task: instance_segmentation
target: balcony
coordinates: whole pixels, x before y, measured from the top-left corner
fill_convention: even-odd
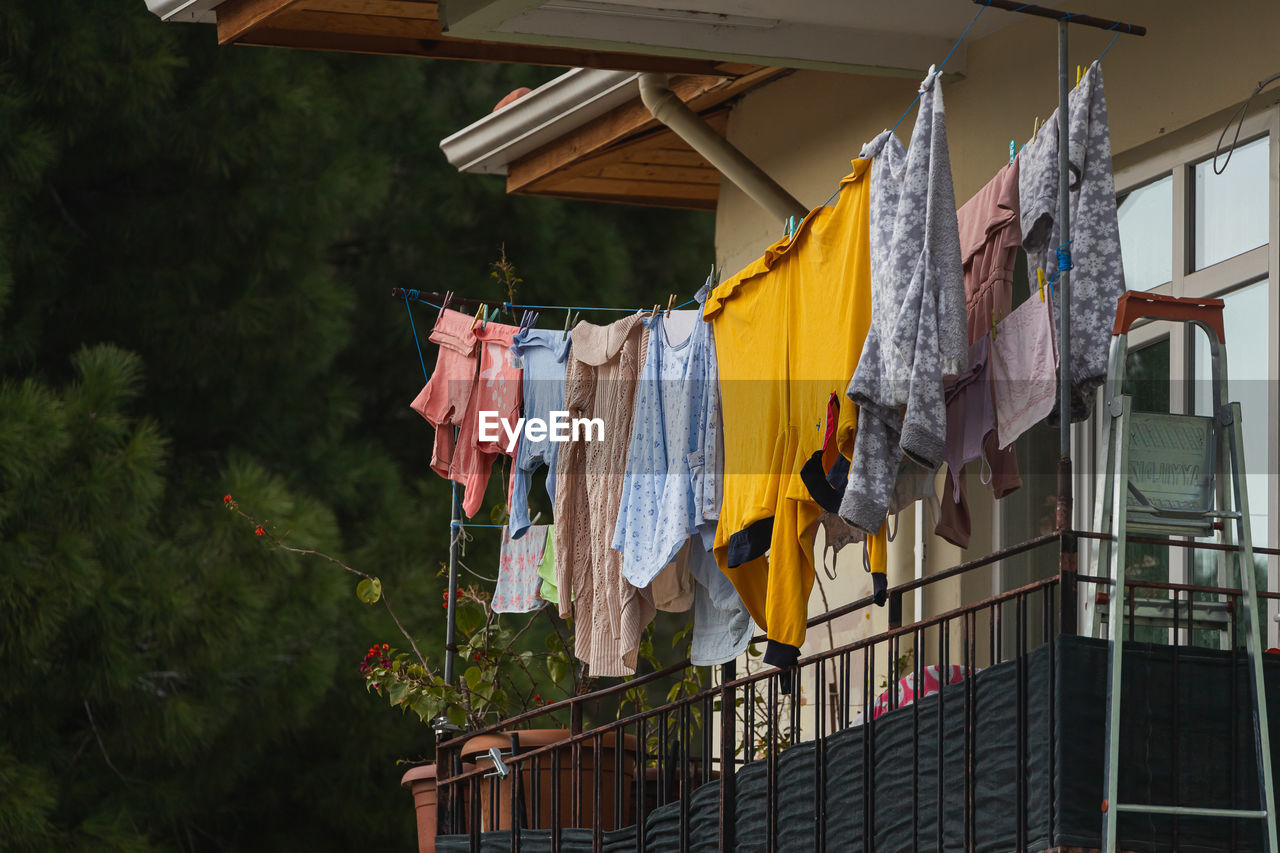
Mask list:
[[[941,850],[1060,851],[1101,846],[1108,643],[1077,630],[1080,597],[1111,611],[1106,580],[1073,571],[1075,548],[1085,549],[1098,536],[1074,531],[1050,534],[893,589],[890,604],[901,612],[902,596],[1028,553],[1044,571],[1041,580],[912,624],[893,624],[887,633],[801,658],[791,671],[771,669],[739,677],[729,664],[714,687],[670,705],[583,727],[595,703],[668,674],[678,666],[515,717],[479,734],[498,735],[501,774],[489,758],[462,755],[474,734],[444,742],[438,750],[440,851],[790,850],[889,851]],[[1257,781],[1239,589],[1130,581],[1125,610],[1126,648],[1119,791],[1122,801],[1257,809]],[[1119,824],[1120,850],[1263,850],[1260,821],[1127,814]],[[569,736],[522,746],[509,732],[568,713]],[[1280,704],[1279,656],[1265,667],[1272,721]],[[810,620],[810,627],[873,605],[867,598]],[[1222,552],[1230,547],[1149,538],[1139,542]]]

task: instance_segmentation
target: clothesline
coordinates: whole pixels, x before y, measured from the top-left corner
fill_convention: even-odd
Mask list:
[[[499,302],[489,303],[478,299],[454,297],[453,304],[463,304],[473,306],[486,305],[509,312],[514,309],[569,311],[597,311],[631,313],[652,310],[651,308],[589,306],[583,305],[560,305]],[[443,302],[439,294],[427,293],[414,289],[395,288],[392,292],[393,297],[401,298],[408,302],[417,302],[438,309],[443,308],[440,303],[431,301],[423,296],[435,297]],[[696,300],[691,299],[673,307],[673,310],[680,310],[696,304]]]
[[[423,299],[420,290],[396,288],[391,292],[393,296],[402,298],[408,313],[416,349],[425,381],[430,382],[430,375],[425,365],[425,360],[417,333],[412,310],[409,304],[411,300],[443,311],[442,305]],[[560,310],[575,312],[584,310],[621,312],[632,313],[649,309],[613,308],[609,307],[542,305],[510,303],[502,302],[500,308],[509,309]],[[484,304],[472,299],[454,297],[454,301],[463,304]],[[691,299],[671,309],[680,310],[697,303],[697,299]],[[481,526],[499,527],[503,525],[465,525],[469,526]]]

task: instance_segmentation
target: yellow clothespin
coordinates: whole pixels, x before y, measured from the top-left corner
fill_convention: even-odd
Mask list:
[[[1077,67],[1076,86],[1078,87],[1080,83],[1082,77],[1083,71],[1083,66],[1078,64]]]
[[[1039,298],[1041,302],[1045,301],[1046,278],[1043,269],[1037,268],[1037,278],[1039,293]]]
[[[473,330],[487,310],[487,306],[483,304],[477,309],[477,311],[470,328]]]

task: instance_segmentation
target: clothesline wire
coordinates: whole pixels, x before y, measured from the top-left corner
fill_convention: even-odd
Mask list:
[[[405,306],[408,313],[416,349],[418,354],[424,377],[424,381],[429,383],[430,380],[429,375],[425,366],[425,362],[418,337],[416,333],[416,326],[414,322],[412,310],[409,304],[407,293],[404,297]]]
[[[989,5],[989,0],[980,5],[979,9],[960,36],[948,51],[942,60],[936,67],[936,73],[940,75],[946,64],[963,41],[979,18]],[[895,132],[919,101],[922,93],[918,92],[907,109],[893,126],[890,132]],[[828,206],[840,194],[841,189],[837,188],[829,198],[823,203],[822,207]]]
[[[600,311],[634,313],[651,309],[646,308],[590,306],[576,305],[556,305],[501,302],[492,306],[506,310],[517,309],[568,311]],[[402,295],[407,306],[410,300],[442,311],[442,305],[420,298],[415,290],[405,290]],[[697,304],[697,299],[690,299],[680,305],[674,306],[673,310],[680,310]]]
[[[1099,63],[1111,48],[1122,33],[1116,31],[1111,40],[1104,49],[1095,61]],[[1117,22],[1107,29],[1109,30],[1118,30],[1121,22]]]
[[[936,68],[936,72],[939,76],[946,64],[963,41],[979,18],[989,6],[989,1],[982,4],[963,32],[950,49]],[[922,92],[917,92],[916,96],[907,109],[894,125],[890,132],[896,131],[898,127],[916,105],[920,99]]]

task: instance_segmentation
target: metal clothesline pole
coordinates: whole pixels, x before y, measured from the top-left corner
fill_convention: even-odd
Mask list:
[[[1058,496],[1056,519],[1058,531],[1065,531],[1072,527],[1071,405],[1070,358],[1071,346],[1069,269],[1063,269],[1060,262],[1056,287],[1058,296],[1059,386],[1058,410],[1060,423],[1058,477]],[[1059,191],[1057,216],[1059,229],[1059,258],[1063,249],[1070,246],[1070,202],[1069,99],[1068,21],[1060,20],[1058,24],[1058,149]]]
[[[458,548],[463,532],[462,532],[456,483],[451,483],[451,521],[449,530],[450,542],[448,558],[448,576],[447,585],[444,678],[446,683],[453,684],[457,648],[456,641],[456,611]],[[457,431],[455,427],[455,443]]]
[[[985,5],[1017,13],[1052,19],[1058,23],[1058,150],[1059,192],[1057,216],[1059,232],[1057,273],[1059,370],[1058,409],[1060,423],[1055,526],[1061,537],[1059,559],[1060,594],[1058,607],[1059,629],[1063,634],[1074,634],[1076,630],[1077,606],[1076,601],[1077,539],[1069,533],[1073,528],[1073,488],[1071,446],[1071,381],[1070,366],[1071,340],[1070,313],[1070,211],[1069,106],[1070,84],[1068,50],[1068,26],[1073,24],[1144,37],[1147,31],[1145,27],[1011,0],[972,0],[979,5]]]

